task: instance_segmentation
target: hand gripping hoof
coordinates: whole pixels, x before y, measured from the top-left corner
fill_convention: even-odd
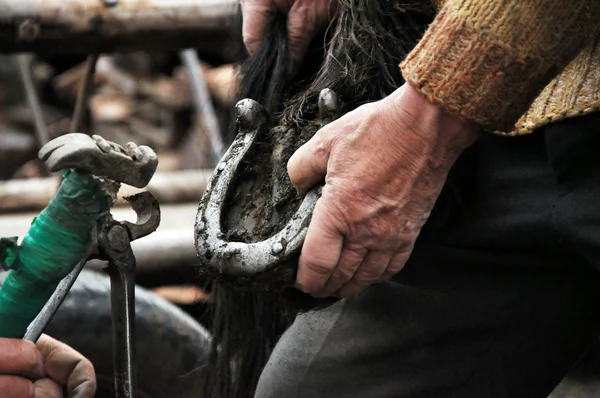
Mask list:
[[[226,209],[246,199],[252,207],[269,206],[274,202],[267,200],[259,201],[259,196],[270,195],[271,199],[278,194],[265,189],[251,192],[242,198],[237,195],[233,195],[234,185],[247,178],[253,178],[244,174],[242,165],[254,162],[265,161],[254,157],[253,147],[266,144],[262,141],[281,126],[269,130],[268,115],[261,105],[251,99],[243,99],[236,104],[238,135],[217,167],[206,189],[198,210],[195,229],[196,234],[195,241],[197,251],[205,271],[213,275],[232,281],[247,280],[270,272],[298,256],[305,238],[315,205],[321,194],[321,186],[313,188],[302,199],[297,209],[282,227],[269,237],[259,241],[251,240],[247,242],[235,237],[223,227]],[[333,91],[326,89],[320,93],[319,102],[321,125],[332,121],[341,115],[341,104]],[[274,155],[265,160],[282,168],[281,161],[275,162]]]
[[[91,136],[79,133],[71,133],[59,137],[51,141],[42,147],[38,155],[40,159],[44,161],[49,171],[56,171],[73,168],[101,177],[140,188],[146,187],[153,175],[158,165],[158,159],[154,151],[146,146],[138,146],[133,143],[129,143],[124,147],[108,141],[97,135]]]

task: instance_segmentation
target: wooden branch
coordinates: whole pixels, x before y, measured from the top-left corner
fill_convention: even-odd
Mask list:
[[[205,169],[203,170],[193,170],[166,172],[157,172],[146,189],[152,192],[162,204],[173,203],[198,202],[213,172],[212,170]],[[39,179],[8,180],[0,183],[0,213],[20,211],[42,210],[49,202],[58,188],[59,179],[55,177]],[[120,197],[115,206],[121,206],[126,203],[121,197],[135,194],[142,190],[124,184],[119,192]]]
[[[220,45],[230,36],[230,30],[235,20],[238,4],[237,0],[31,0],[0,0],[0,29],[3,33],[0,37],[0,46],[3,52],[46,52],[79,53],[167,49],[172,50],[197,46]]]

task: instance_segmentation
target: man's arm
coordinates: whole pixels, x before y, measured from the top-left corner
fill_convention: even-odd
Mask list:
[[[448,0],[420,42],[401,65],[407,84],[383,100],[358,108],[322,129],[292,156],[288,164],[289,177],[300,192],[324,178],[326,182],[321,199],[315,208],[299,261],[297,283],[299,288],[316,296],[338,295],[342,297],[352,296],[371,284],[388,279],[403,268],[439,194],[449,171],[460,152],[476,140],[482,129],[509,130],[541,91],[597,34],[600,15],[600,2],[584,0]]]
[[[600,0],[446,0],[440,12],[422,39],[401,65],[406,81],[432,101],[438,103],[447,111],[455,115],[475,122],[488,129],[504,131],[511,130],[518,119],[527,109],[539,93],[600,31]]]
[[[447,0],[434,22],[416,47],[401,65],[407,84],[383,100],[362,106],[324,127],[292,156],[288,164],[288,172],[295,187],[302,192],[325,178],[326,184],[313,213],[298,265],[297,285],[302,290],[316,296],[338,295],[342,297],[352,296],[371,284],[388,279],[403,268],[443,186],[449,170],[462,151],[477,140],[483,127],[494,130],[509,130],[539,93],[580,51],[597,34],[600,17],[600,0]]]

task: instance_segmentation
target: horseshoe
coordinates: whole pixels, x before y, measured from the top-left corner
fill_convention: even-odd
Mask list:
[[[206,189],[198,210],[195,227],[195,243],[198,256],[203,259],[203,265],[210,268],[218,274],[233,277],[250,277],[276,268],[299,254],[307,232],[314,208],[321,194],[322,186],[315,187],[306,194],[295,214],[290,218],[285,226],[272,236],[262,241],[249,243],[227,240],[221,224],[229,188],[234,180],[238,168],[254,144],[256,137],[269,129],[267,113],[261,105],[250,99],[243,99],[236,104],[238,135],[218,165]],[[336,94],[327,88],[320,92],[318,103],[320,118],[325,125],[340,116],[342,106]]]

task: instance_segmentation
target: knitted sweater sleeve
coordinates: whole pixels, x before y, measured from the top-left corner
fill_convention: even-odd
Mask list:
[[[488,129],[503,131],[510,130],[540,92],[596,35],[600,29],[600,0],[447,0],[421,40],[400,66],[406,81],[431,100],[439,104],[447,111],[460,117],[477,123]]]

